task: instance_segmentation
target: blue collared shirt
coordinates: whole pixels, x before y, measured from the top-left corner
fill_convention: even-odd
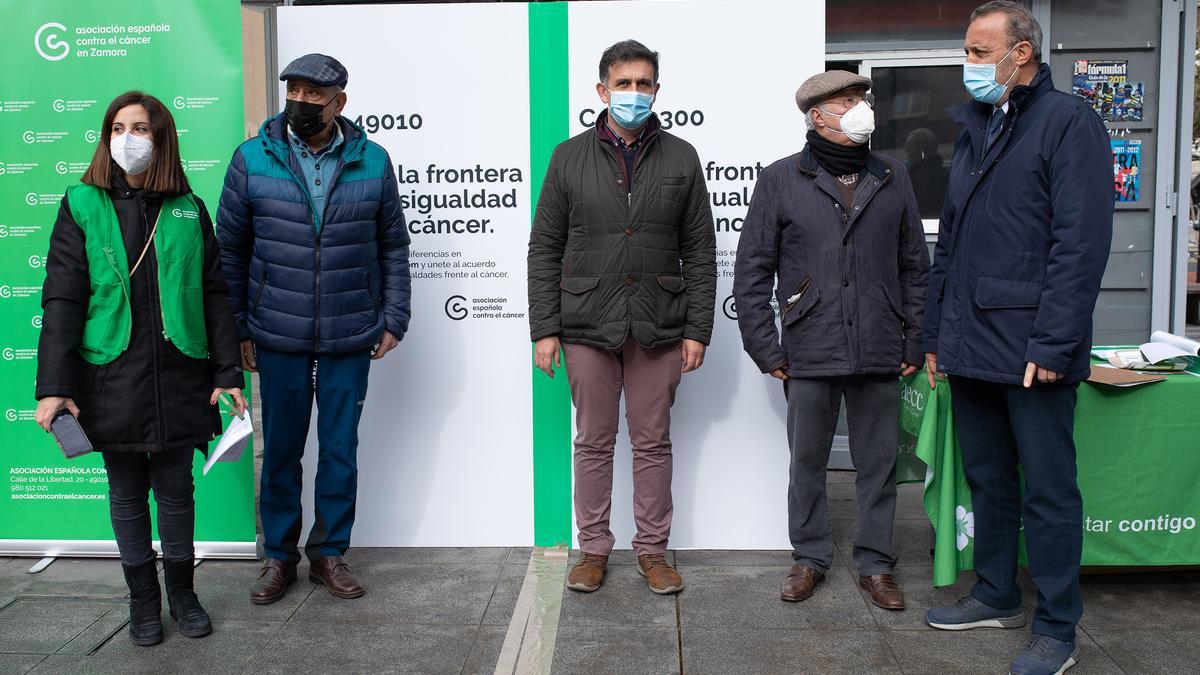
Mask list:
[[[339,124],[335,123],[333,139],[324,148],[315,153],[308,147],[306,143],[289,128],[288,133],[293,152],[301,167],[312,202],[314,224],[317,232],[320,233],[327,191],[331,186],[330,181],[336,168],[344,141],[344,137]]]

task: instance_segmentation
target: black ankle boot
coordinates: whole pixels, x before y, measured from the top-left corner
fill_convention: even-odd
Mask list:
[[[152,559],[148,562],[137,566],[122,565],[124,574],[130,593],[130,611],[129,632],[132,642],[139,646],[151,646],[161,643],[164,638],[161,620],[161,591],[158,578],[156,561]]]
[[[200,603],[194,591],[193,583],[194,563],[192,559],[181,561],[164,561],[164,570],[169,608],[171,617],[177,621],[180,634],[192,638],[204,637],[212,633],[212,624],[209,616]]]

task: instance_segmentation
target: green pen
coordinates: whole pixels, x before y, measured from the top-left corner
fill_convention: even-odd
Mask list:
[[[237,411],[237,408],[233,402],[232,397],[226,392],[221,392],[218,396],[218,401],[226,408],[230,415],[238,417],[238,419],[244,419],[244,414]]]

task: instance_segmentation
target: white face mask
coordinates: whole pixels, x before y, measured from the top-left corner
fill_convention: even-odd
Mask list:
[[[151,161],[153,152],[153,142],[148,138],[128,133],[124,133],[120,135],[113,135],[110,140],[110,151],[115,162],[129,175],[135,175],[143,173],[148,167]]]
[[[842,115],[823,110],[819,110],[823,114],[841,118],[842,131],[827,127],[831,131],[844,134],[853,142],[860,145],[866,143],[875,128],[875,122],[873,110],[865,100],[862,100]]]

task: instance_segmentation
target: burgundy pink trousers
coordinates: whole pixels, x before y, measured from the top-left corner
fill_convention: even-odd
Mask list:
[[[584,553],[608,555],[616,543],[610,527],[614,450],[619,421],[620,400],[623,391],[632,450],[633,510],[637,532],[631,544],[638,555],[666,552],[672,521],[672,445],[670,435],[670,412],[681,376],[682,360],[679,343],[647,350],[629,337],[618,351],[575,344],[564,344],[567,373],[576,415],[577,431],[574,442],[574,497],[580,547]]]

